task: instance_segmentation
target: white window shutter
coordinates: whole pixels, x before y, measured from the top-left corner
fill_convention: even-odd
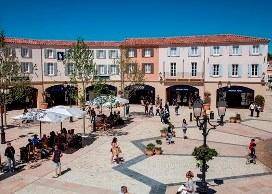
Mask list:
[[[259,55],[262,55],[263,47],[263,45],[259,45]]]
[[[58,71],[57,67],[57,63],[54,63],[54,76],[57,76]]]
[[[239,46],[238,51],[238,55],[242,55],[242,48],[243,47]]]
[[[251,77],[252,75],[252,71],[251,73],[252,68],[250,67],[253,65],[249,64],[248,65],[248,77]]]
[[[171,48],[170,47],[167,49],[167,54],[169,58],[170,56]]]
[[[53,58],[56,59],[56,49],[53,49]]]
[[[223,76],[223,65],[221,64],[219,64],[219,76]]]
[[[232,77],[232,64],[229,64],[228,67],[228,77]]]
[[[210,56],[213,56],[213,46],[211,46],[210,49]]]
[[[180,55],[180,49],[181,48],[177,47],[176,54],[177,57],[181,56]]]
[[[252,55],[253,51],[252,53],[253,49],[253,46],[251,46],[253,45],[249,46],[249,55]]]
[[[188,47],[188,55],[189,57],[192,56],[192,47]]]
[[[242,65],[240,64],[238,64],[238,77],[242,77]]]
[[[198,56],[201,56],[201,47],[197,47],[197,50],[198,54],[197,52]]]
[[[210,64],[209,67],[209,74],[212,78],[213,74],[213,64]]]
[[[259,77],[261,77],[262,73],[262,64],[258,64],[257,68],[258,76]]]
[[[223,46],[219,46],[219,55],[222,55],[223,53]]]
[[[229,46],[229,55],[232,56],[233,54],[233,46]]]

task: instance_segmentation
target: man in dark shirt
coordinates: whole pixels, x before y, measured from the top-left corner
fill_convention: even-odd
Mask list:
[[[8,160],[9,170],[10,172],[14,172],[16,165],[15,159],[14,154],[15,156],[15,150],[9,141],[7,144],[7,147],[5,151],[5,156],[6,156]],[[11,164],[12,161],[12,166]]]
[[[91,119],[91,123],[94,122],[95,122],[96,113],[93,107],[90,112]]]
[[[56,175],[54,178],[56,178],[61,175],[61,165],[60,158],[62,157],[62,153],[58,146],[55,146],[55,151],[54,149],[53,157],[52,161],[53,161],[55,165],[55,169]]]

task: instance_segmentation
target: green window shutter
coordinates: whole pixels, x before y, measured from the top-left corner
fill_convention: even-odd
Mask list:
[[[30,68],[29,66],[30,70],[30,74],[33,74],[33,63],[31,63],[33,62],[29,63]]]
[[[48,56],[48,49],[44,49],[44,58],[46,58],[47,60]]]
[[[32,50],[33,49],[29,48],[29,58],[32,58]]]
[[[49,72],[48,71],[48,64],[46,63],[44,63],[44,75],[47,76],[48,76]]]

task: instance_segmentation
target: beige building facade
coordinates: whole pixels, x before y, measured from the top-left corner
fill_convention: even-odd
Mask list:
[[[223,95],[230,107],[247,107],[257,94],[263,94],[268,76],[268,64],[267,59],[269,39],[245,36],[233,35],[210,35],[208,36],[195,36],[164,38],[145,38],[127,39],[121,42],[86,42],[89,47],[94,53],[94,61],[96,65],[96,75],[105,79],[109,88],[117,93],[120,89],[120,73],[118,63],[121,54],[120,49],[123,48],[127,49],[128,55],[140,69],[144,72],[145,82],[144,86],[140,88],[138,93],[129,99],[133,103],[138,103],[145,98],[153,102],[158,95],[162,98],[164,102],[168,101],[170,104],[174,104],[178,101],[183,105],[188,105],[195,94],[199,94],[202,98],[205,92],[211,93],[211,106],[216,106],[219,93]],[[7,38],[6,41],[9,46],[15,49],[16,56],[22,67],[22,72],[30,76],[32,87],[36,89],[37,93],[37,99],[35,103],[39,105],[42,100],[43,91],[51,93],[52,105],[59,104],[67,100],[65,92],[70,79],[69,75],[72,68],[72,64],[64,63],[66,51],[76,42],[71,41],[16,39],[18,38]],[[87,101],[93,98],[91,83],[86,88],[87,96]],[[80,83],[75,86],[77,93],[82,89],[81,84]]]

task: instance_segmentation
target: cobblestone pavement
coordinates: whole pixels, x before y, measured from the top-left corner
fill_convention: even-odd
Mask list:
[[[194,121],[189,123],[188,134],[189,139],[183,140],[180,126],[182,119],[185,118],[189,121],[189,113],[193,110],[183,107],[180,115],[176,116],[172,106],[171,113],[171,121],[175,126],[176,133],[175,144],[167,145],[164,138],[162,141],[163,155],[148,157],[144,155],[143,150],[145,145],[151,142],[154,144],[156,139],[161,139],[160,134],[160,130],[163,126],[160,122],[159,116],[150,118],[139,113],[143,111],[143,106],[135,106],[131,105],[132,117],[132,122],[120,129],[116,129],[119,142],[121,146],[125,163],[118,165],[112,165],[110,161],[110,144],[112,136],[103,135],[99,136],[92,144],[81,149],[71,154],[65,154],[62,161],[64,174],[57,179],[51,178],[54,175],[51,161],[43,161],[40,166],[34,169],[26,169],[9,177],[5,174],[0,175],[0,194],[15,193],[21,194],[26,193],[101,193],[105,194],[118,193],[121,186],[124,185],[128,186],[130,193],[139,194],[144,194],[149,193],[160,194],[165,193],[169,194],[176,193],[176,190],[181,183],[185,181],[185,176],[186,171],[191,170],[196,174],[200,172],[195,165],[195,161],[191,154],[195,146],[202,145],[202,135],[196,126]],[[243,110],[229,109],[225,118],[240,113],[243,120],[242,124],[232,124],[228,123],[223,126],[211,131],[208,137],[208,145],[218,150],[219,156],[210,162],[207,177],[211,185],[214,178],[223,178],[224,184],[219,186],[210,186],[218,193],[271,193],[272,189],[272,174],[271,170],[258,161],[256,165],[245,165],[247,150],[247,146],[251,138],[264,139],[272,138],[272,132],[271,128],[272,118],[272,106],[268,102],[264,113],[262,113],[260,118],[249,118],[249,110]],[[38,125],[31,125],[27,127],[14,127],[6,130],[7,139],[11,141],[19,154],[18,148],[26,143],[28,137],[38,132]],[[75,128],[77,132],[82,132],[82,119],[71,123],[64,121],[63,126],[69,129]],[[43,132],[48,134],[51,129],[59,130],[60,126],[57,124],[43,124]],[[17,115],[19,111],[13,111],[8,114],[9,123],[12,123],[11,117]],[[0,150],[2,157],[5,146],[1,145]],[[90,131],[89,126],[87,131]]]

